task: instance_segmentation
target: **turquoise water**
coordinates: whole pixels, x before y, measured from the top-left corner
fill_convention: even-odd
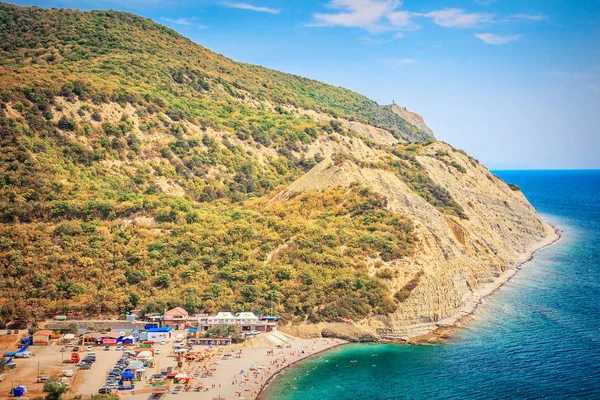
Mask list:
[[[496,171],[505,181],[518,184],[534,206],[545,218],[563,230],[563,239],[556,244],[540,251],[532,262],[525,264],[522,270],[495,294],[485,300],[485,305],[477,312],[475,321],[459,331],[451,343],[442,345],[414,346],[367,344],[348,345],[304,362],[284,373],[269,386],[266,398],[291,400],[334,399],[525,399],[600,398],[600,171]]]

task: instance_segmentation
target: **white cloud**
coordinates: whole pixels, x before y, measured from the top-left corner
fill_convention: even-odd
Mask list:
[[[335,9],[341,11],[334,13],[318,13],[312,14],[316,22],[311,26],[337,26],[362,28],[372,32],[379,32],[389,30],[391,28],[381,23],[382,18],[391,13],[402,4],[400,1],[394,0],[331,0],[328,4],[329,8]]]
[[[490,33],[476,33],[475,36],[486,44],[495,45],[507,44],[508,43],[519,39],[522,35],[507,35],[503,36]]]
[[[396,28],[404,30],[416,30],[420,28],[419,25],[412,21],[412,17],[419,14],[412,13],[407,11],[395,11],[386,15],[389,22]]]
[[[546,16],[539,14],[517,14],[512,16],[512,18],[517,19],[522,19],[536,21],[541,21],[546,19]]]
[[[161,17],[161,19],[172,24],[174,24],[187,27],[192,27],[200,29],[205,29],[209,27],[207,26],[196,22],[195,18],[180,18],[174,19],[163,17]]]
[[[230,8],[240,9],[253,11],[258,12],[274,14],[279,14],[282,10],[267,7],[255,6],[251,4],[238,2],[224,2],[223,5]]]
[[[402,32],[398,32],[394,34],[394,38],[396,39],[400,39],[404,38],[405,34]]]
[[[431,12],[419,15],[425,17],[432,18],[435,23],[443,27],[454,28],[465,28],[474,27],[482,23],[492,21],[493,15],[485,13],[468,13],[461,9],[451,8],[447,8],[445,9]]]

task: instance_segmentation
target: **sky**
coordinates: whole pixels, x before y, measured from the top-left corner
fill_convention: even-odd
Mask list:
[[[600,0],[238,0],[94,0],[24,0],[17,4],[83,9],[114,9],[133,12],[170,27],[205,47],[234,59],[312,78],[354,90],[384,104],[395,102],[423,116],[438,138],[466,151],[491,169],[581,169],[600,168]]]

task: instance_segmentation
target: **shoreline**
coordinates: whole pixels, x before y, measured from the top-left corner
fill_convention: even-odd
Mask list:
[[[534,259],[538,252],[557,243],[562,237],[562,230],[554,225],[549,224],[552,228],[552,234],[539,243],[539,247],[532,248],[528,257],[521,262],[517,262],[515,267],[507,270],[490,288],[484,288],[480,290],[481,295],[479,298],[462,307],[455,314],[435,324],[438,326],[430,332],[410,337],[408,341],[400,341],[390,340],[390,342],[402,343],[416,345],[426,344],[448,339],[451,333],[460,328],[471,321],[476,311],[483,305],[483,301],[497,292],[517,274],[522,269],[524,265],[530,262]]]
[[[380,343],[391,343],[415,345],[421,345],[438,341],[444,339],[448,339],[451,332],[455,331],[472,320],[473,315],[483,304],[484,299],[495,294],[521,270],[525,264],[530,262],[534,259],[538,252],[558,242],[562,237],[562,230],[553,225],[549,224],[554,231],[547,238],[539,243],[539,247],[532,248],[531,252],[525,260],[518,262],[515,268],[507,270],[505,276],[499,277],[497,284],[490,288],[485,288],[481,290],[482,295],[478,299],[471,304],[463,306],[456,314],[463,314],[446,318],[447,323],[442,322],[438,323],[438,327],[427,333],[410,337],[408,341],[379,339],[374,342]],[[319,351],[306,357],[293,361],[267,378],[267,380],[262,384],[258,393],[255,399],[258,400],[262,399],[265,391],[270,384],[283,372],[303,361],[307,360],[330,350],[349,344],[350,342],[345,342]],[[467,307],[469,311],[465,310]]]
[[[314,358],[322,353],[327,352],[340,347],[350,344],[352,342],[342,342],[344,343],[339,343],[331,347],[323,349],[306,357],[296,360],[288,364],[271,375],[267,379],[261,386],[259,391],[256,396],[255,400],[260,400],[266,389],[272,381],[276,378],[282,373],[299,363]]]

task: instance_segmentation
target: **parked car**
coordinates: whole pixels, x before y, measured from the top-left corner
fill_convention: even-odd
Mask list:
[[[112,394],[113,390],[112,389],[107,387],[102,387],[104,388],[100,388],[98,392],[100,394]]]
[[[67,350],[67,348],[66,347],[62,347],[60,350],[60,352],[66,352]]]
[[[2,374],[0,374],[0,382],[4,381],[5,380],[5,376]]]
[[[160,353],[160,349],[156,349],[155,352],[156,355],[159,355]]]
[[[109,351],[110,350],[110,346],[108,345],[107,344],[104,348],[104,351]]]
[[[63,370],[62,373],[63,376],[66,377],[72,377],[74,373],[73,370]]]
[[[166,343],[166,341],[165,340],[161,340],[160,343],[161,345],[165,345]]]
[[[93,350],[93,346],[87,346],[87,351],[92,351]]]
[[[122,346],[121,345],[117,345],[116,349],[117,351],[121,351],[122,350]]]
[[[84,370],[92,369],[91,368],[91,364],[86,363],[82,363],[80,366],[78,363],[79,369]]]
[[[79,350],[79,346],[74,346],[72,351],[74,352],[78,352]]]

